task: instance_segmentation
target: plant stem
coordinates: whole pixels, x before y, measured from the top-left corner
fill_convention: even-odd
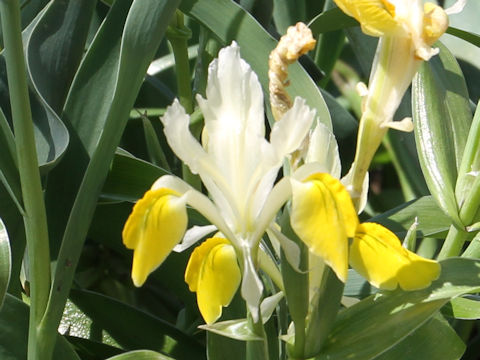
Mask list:
[[[43,356],[43,346],[37,337],[37,329],[46,308],[50,287],[50,262],[48,234],[45,207],[43,197],[36,150],[33,125],[27,83],[25,62],[21,32],[20,13],[20,5],[18,0],[0,0],[0,9],[5,49],[5,56],[15,137],[22,194],[25,212],[24,221],[26,233],[31,295],[28,347],[28,360],[45,360],[49,359]],[[53,333],[49,336],[55,337],[57,333]]]
[[[445,241],[437,258],[439,260],[460,255],[463,246],[469,235],[466,231],[460,230],[454,226],[452,224],[445,240]]]
[[[177,10],[172,22],[167,31],[167,38],[171,44],[175,60],[176,75],[178,96],[180,103],[188,114],[192,114],[194,107],[191,80],[191,76],[188,53],[188,40],[191,36],[191,31],[184,24],[184,14]],[[195,188],[199,190],[201,189],[201,183],[199,177],[193,174],[187,166],[183,163],[182,168],[182,175],[183,179]],[[193,135],[198,138],[197,134]]]

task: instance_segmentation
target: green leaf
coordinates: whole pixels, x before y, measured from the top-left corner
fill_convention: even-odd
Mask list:
[[[256,334],[251,330],[247,319],[238,319],[236,320],[230,320],[219,322],[209,325],[202,325],[198,327],[200,328],[232,339],[238,340],[245,341],[262,341],[263,339]]]
[[[168,174],[168,172],[158,167],[143,160],[127,155],[117,153],[115,157],[102,191],[102,196],[114,200],[131,201],[135,201],[142,197],[143,195],[159,177]]]
[[[442,309],[442,313],[446,316],[452,317],[457,319],[470,320],[475,320],[480,319],[480,302],[478,297],[474,298],[465,298],[461,297],[453,299]]]
[[[327,359],[331,360],[340,359],[362,360],[373,359],[397,344],[422,325],[429,319],[446,303],[451,299],[467,293],[478,292],[480,288],[480,261],[460,258],[450,258],[441,262],[442,270],[440,277],[427,288],[419,291],[405,292],[400,290],[379,295],[373,295],[346,309],[339,314],[333,330],[328,337],[326,344],[317,360]]]
[[[84,52],[91,19],[96,2],[95,0],[74,1],[56,0],[49,3],[45,10],[26,40],[26,56],[27,68],[35,89],[56,113],[60,114],[71,83]]]
[[[58,257],[52,288],[56,290],[51,293],[47,310],[49,317],[45,322],[51,327],[59,323],[73,279],[74,274],[95,208],[104,182],[130,113],[143,81],[148,67],[165,33],[168,23],[178,4],[179,0],[135,0],[131,6],[128,1],[116,1],[109,14],[115,14],[110,20],[107,27],[102,26],[103,36],[97,36],[81,66],[71,90],[67,102],[72,101],[72,107],[76,110],[68,114],[75,118],[75,127],[71,118],[70,128],[76,139],[71,147],[70,158],[62,163],[62,173],[57,172],[55,179],[47,189],[49,195],[50,215],[54,217],[56,222],[53,235],[58,242],[65,227],[62,244]],[[109,30],[113,30],[112,43],[105,43]],[[85,119],[83,111],[87,106],[93,117]],[[59,193],[59,188],[65,189],[63,193]],[[97,62],[91,62],[98,55]],[[101,63],[106,67],[98,68]],[[87,75],[98,75],[93,78]],[[65,226],[66,217],[69,223]],[[105,61],[113,60],[112,64]],[[67,199],[61,198],[65,194]]]
[[[305,0],[274,0],[273,15],[277,31],[282,34],[286,33],[288,27],[294,25],[299,21],[306,22],[306,9]]]
[[[22,209],[21,202],[22,204],[22,198],[19,175],[17,166],[15,142],[14,136],[1,108],[0,111],[0,145],[1,149],[0,154],[0,180],[19,209]]]
[[[465,81],[456,60],[443,45],[439,44],[441,50],[439,56],[434,57],[427,63],[423,64],[413,81],[413,117],[415,124],[415,133],[418,150],[418,154],[425,178],[430,191],[441,207],[457,226],[461,228],[464,227],[459,218],[457,203],[455,197],[455,184],[472,118]]]
[[[369,219],[369,221],[379,223],[387,227],[401,238],[404,238],[410,226],[416,221],[418,222],[417,229],[417,237],[426,237],[438,235],[445,232],[449,229],[451,222],[450,220],[439,207],[432,196],[426,196],[415,200],[410,201],[382,214]]]
[[[2,308],[3,302],[6,295],[7,289],[9,284],[11,272],[11,257],[10,244],[8,234],[4,224],[0,218],[0,309]]]
[[[466,31],[453,27],[448,27],[447,32],[446,30],[447,33],[457,37],[466,41],[478,47],[480,47],[480,35],[476,34],[472,32]]]
[[[3,360],[10,360],[27,359],[28,327],[28,315],[29,309],[26,304],[7,293],[4,304],[0,312],[0,358]],[[58,335],[52,360],[81,360],[63,336]]]
[[[147,350],[136,350],[138,351],[133,351],[115,356],[114,357],[110,357],[105,360],[175,360],[175,359],[156,352]]]
[[[336,7],[320,14],[313,19],[308,25],[312,31],[315,38],[319,34],[342,29],[359,25],[357,21],[353,18],[347,15],[341,10]]]
[[[465,350],[465,345],[456,333],[454,329],[438,314],[424,324],[398,344],[374,359],[377,360],[406,360],[429,359],[455,360],[460,359]]]
[[[100,327],[110,334],[110,336],[124,348],[129,350],[140,349],[148,349],[161,352],[174,357],[178,360],[185,359],[200,359],[204,358],[205,348],[193,338],[179,330],[174,326],[164,321],[146,313],[116,300],[99,294],[87,291],[72,290],[70,298],[75,304],[79,308]]]
[[[185,0],[181,2],[180,9],[185,13],[194,18],[209,29],[226,44],[234,40],[240,45],[242,58],[249,63],[257,75],[262,85],[265,94],[268,94],[268,59],[270,52],[276,47],[276,41],[255,21],[253,17],[232,1],[224,0],[213,1],[209,0]],[[331,120],[327,106],[319,90],[307,73],[299,64],[295,63],[289,67],[289,76],[290,84],[288,91],[292,98],[298,96],[304,98],[309,106],[317,110],[320,121],[331,129]],[[234,19],[228,23],[224,19]]]

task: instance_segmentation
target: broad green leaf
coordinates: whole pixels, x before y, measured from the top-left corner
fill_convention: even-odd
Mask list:
[[[245,11],[232,1],[224,0],[213,1],[209,0],[185,0],[181,2],[180,9],[185,13],[197,20],[211,31],[226,44],[234,40],[240,45],[242,58],[247,61],[257,74],[265,93],[268,94],[268,59],[270,52],[276,47],[276,41]],[[316,110],[321,122],[331,129],[331,121],[328,109],[318,88],[303,68],[296,62],[289,67],[289,76],[290,84],[288,91],[292,98],[299,96],[305,99],[308,105]],[[236,19],[232,22],[225,22],[224,19]]]
[[[369,219],[369,221],[379,223],[385,226],[397,234],[400,238],[404,238],[410,226],[416,221],[418,222],[417,228],[417,236],[422,237],[434,236],[448,231],[451,221],[438,206],[432,196],[426,196],[415,200],[410,201],[382,214]]]
[[[160,351],[173,357],[178,360],[185,359],[203,359],[205,350],[201,344],[191,337],[179,330],[174,326],[164,321],[135,308],[108,297],[96,293],[85,291],[73,290],[70,295],[70,298],[75,304],[79,308],[99,326],[110,334],[110,336],[124,348],[128,350],[143,349],[148,349],[156,351]]]
[[[425,178],[430,191],[441,207],[457,226],[463,227],[458,215],[458,211],[454,189],[469,129],[472,119],[465,82],[458,64],[455,59],[443,45],[439,44],[441,50],[439,55],[434,57],[427,63],[423,64],[413,81],[413,117],[415,124],[415,134],[418,150],[418,154]]]
[[[76,0],[64,1],[55,0],[50,2],[27,39],[26,48],[26,56],[27,68],[36,91],[56,113],[60,114],[71,83],[84,52],[85,44],[93,11],[97,0],[74,1]]]
[[[29,308],[26,304],[7,293],[4,304],[0,311],[0,358],[3,360],[10,360],[27,359],[28,327],[28,316]],[[52,360],[81,360],[63,336],[58,335],[54,351]]]
[[[152,164],[132,156],[124,155],[117,153],[114,158],[113,163],[102,190],[102,196],[113,200],[134,201],[139,200],[158,178],[169,173],[164,170]]]
[[[374,359],[376,360],[407,360],[430,359],[455,360],[460,359],[465,350],[465,345],[451,326],[440,315],[436,315],[431,319],[395,346]]]
[[[442,307],[442,313],[446,316],[452,317],[457,319],[470,320],[475,320],[480,319],[480,302],[478,297],[474,298],[468,298],[460,297],[451,300],[443,309]]]
[[[52,251],[54,255],[58,251],[63,233],[69,214],[89,160],[101,133],[110,107],[115,85],[118,69],[120,46],[124,23],[131,5],[132,0],[127,0],[114,3],[86,54],[73,81],[69,95],[66,102],[62,118],[74,136],[71,136],[69,147],[65,154],[61,163],[49,175],[46,187],[46,201],[49,224],[49,233],[52,240]]]
[[[233,339],[213,332],[207,332],[206,336],[207,338],[207,356],[208,360],[246,360],[246,349],[245,342],[238,340]]]
[[[358,298],[362,299],[379,291],[377,288],[370,284],[360,275],[353,269],[348,269],[348,275],[343,294],[344,296]]]
[[[277,31],[282,34],[286,33],[288,27],[294,25],[299,21],[306,22],[306,7],[305,0],[273,0],[274,6],[273,16],[275,23]]]
[[[80,78],[78,72],[68,100],[74,102],[76,111],[69,114],[75,116],[75,128],[71,117],[70,129],[78,140],[72,145],[71,150],[78,155],[63,162],[63,173],[56,173],[56,180],[50,184],[50,205],[62,196],[56,192],[56,186],[63,188],[73,187],[64,192],[69,196],[53,211],[49,215],[62,215],[54,233],[58,240],[61,236],[64,225],[62,221],[69,217],[58,258],[52,288],[58,290],[51,293],[48,305],[47,313],[51,316],[50,323],[54,324],[59,322],[73,280],[74,274],[103,183],[106,177],[130,113],[148,68],[165,33],[168,23],[175,11],[179,1],[171,0],[135,0],[128,9],[122,8],[127,1],[116,1],[111,11],[118,7],[121,16],[110,18],[109,27],[102,27],[103,31],[113,30],[113,45],[101,42],[110,50],[99,55],[98,62],[90,62],[99,50],[97,42],[93,44],[86,59],[82,63],[79,72],[85,71]],[[88,106],[93,113],[97,107],[104,107],[92,119],[83,117],[82,109]],[[105,64],[106,59],[115,61],[104,68],[98,68],[99,63]],[[84,97],[72,98],[73,87],[76,88],[76,96],[83,92]],[[109,93],[113,96],[105,101],[104,93]],[[73,208],[71,202],[78,191]],[[84,76],[98,74],[94,78]],[[93,94],[84,92],[88,88]],[[120,26],[115,22],[120,19]],[[103,69],[106,74],[99,74]]]
[[[262,339],[250,329],[247,319],[240,319],[236,320],[230,320],[219,322],[209,325],[203,325],[199,326],[199,328],[233,339],[237,340],[246,341],[261,341]]]
[[[4,224],[0,218],[0,309],[2,308],[3,302],[6,295],[7,289],[9,284],[11,272],[11,255],[10,244],[8,234]]]
[[[440,277],[428,288],[417,291],[405,292],[400,290],[380,295],[373,295],[346,309],[339,314],[333,330],[330,334],[325,345],[320,354],[316,359],[320,360],[327,359],[332,360],[339,359],[366,360],[375,358],[400,342],[431,318],[441,307],[451,299],[467,293],[478,292],[480,288],[480,261],[460,258],[450,258],[441,262],[442,270]]]
[[[83,359],[105,359],[117,355],[121,354],[125,351],[117,347],[110,346],[103,343],[85,339],[72,336],[65,335],[65,337],[75,350],[79,356]],[[91,329],[93,334],[97,330],[94,325]]]
[[[176,360],[176,359],[166,356],[157,352],[146,350],[136,350],[138,351],[133,351],[115,356],[114,357],[110,357],[105,360]]]
[[[342,29],[359,25],[357,21],[353,18],[347,15],[342,11],[338,8],[334,8],[324,12],[320,14],[310,21],[309,26],[313,33],[315,37],[319,34]]]

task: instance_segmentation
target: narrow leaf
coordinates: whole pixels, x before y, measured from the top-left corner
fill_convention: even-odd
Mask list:
[[[470,110],[465,81],[457,62],[444,46],[440,45],[441,53],[429,62],[423,64],[413,82],[413,116],[415,124],[415,133],[418,149],[418,154],[424,175],[430,191],[442,209],[458,227],[464,227],[459,219],[457,203],[455,197],[455,184],[467,137],[472,118]]]

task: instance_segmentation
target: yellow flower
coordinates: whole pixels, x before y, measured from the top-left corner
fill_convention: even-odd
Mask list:
[[[445,31],[448,26],[448,19],[447,15],[443,9],[435,4],[431,3],[425,3],[422,7],[422,1],[418,0],[335,0],[336,4],[347,14],[358,20],[364,32],[369,35],[376,36],[392,36],[408,38],[414,43],[415,52],[415,56],[426,61],[433,55],[438,52],[430,47]]]
[[[262,89],[257,77],[248,64],[240,58],[240,50],[236,43],[219,51],[219,57],[210,64],[206,95],[206,99],[196,96],[205,120],[204,136],[202,145],[193,137],[189,129],[190,119],[177,100],[168,108],[162,121],[166,138],[172,150],[193,172],[198,174],[209,193],[208,197],[190,186],[179,178],[169,175],[159,178],[134,208],[125,226],[123,236],[124,244],[135,252],[132,275],[135,285],[140,286],[151,272],[155,270],[172,250],[182,250],[216,230],[228,240],[228,244],[209,239],[192,254],[186,274],[186,278],[191,290],[196,292],[199,307],[206,322],[211,323],[220,316],[222,306],[227,306],[238,286],[239,263],[242,273],[241,293],[246,302],[254,320],[258,321],[260,300],[263,292],[263,285],[257,273],[259,244],[266,230],[271,224],[280,209],[292,194],[287,180],[275,185],[278,172],[287,156],[298,149],[311,127],[315,114],[305,103],[304,99],[296,98],[292,107],[272,126],[269,142],[265,137],[265,127]],[[212,225],[205,227],[194,227],[186,232],[186,205],[190,206],[203,215]],[[227,286],[218,274],[233,275]],[[214,289],[214,283],[221,285],[225,289]]]
[[[389,128],[406,131],[413,131],[413,125],[411,119],[405,119],[401,121],[393,121],[394,115],[403,97],[422,61],[427,60],[438,53],[438,49],[432,48],[433,43],[445,32],[448,26],[448,20],[447,13],[440,7],[432,3],[427,3],[423,5],[421,0],[335,0],[336,4],[347,14],[358,20],[363,31],[369,35],[380,37],[374,62],[372,67],[368,89],[363,88],[362,117],[360,121],[355,159],[344,183],[352,196],[358,210],[362,191],[362,187],[371,161],[384,136]]]
[[[190,291],[197,293],[197,302],[201,313],[208,325],[214,322],[220,317],[222,311],[222,306],[226,306],[230,303],[240,284],[241,279],[241,275],[236,256],[235,250],[231,244],[224,238],[215,237],[208,239],[194,250],[189,260],[185,274],[185,281],[188,283]]]
[[[312,252],[323,259],[334,271],[339,279],[345,283],[349,263],[355,269],[373,285],[382,289],[392,290],[399,284],[402,289],[407,290],[421,289],[426,287],[439,276],[440,266],[436,261],[425,259],[402,247],[400,242],[396,235],[379,224],[369,223],[360,224],[351,199],[348,193],[340,181],[327,174],[315,174],[293,185],[291,224],[294,231],[307,245]],[[349,240],[353,238],[353,243],[349,246]]]

